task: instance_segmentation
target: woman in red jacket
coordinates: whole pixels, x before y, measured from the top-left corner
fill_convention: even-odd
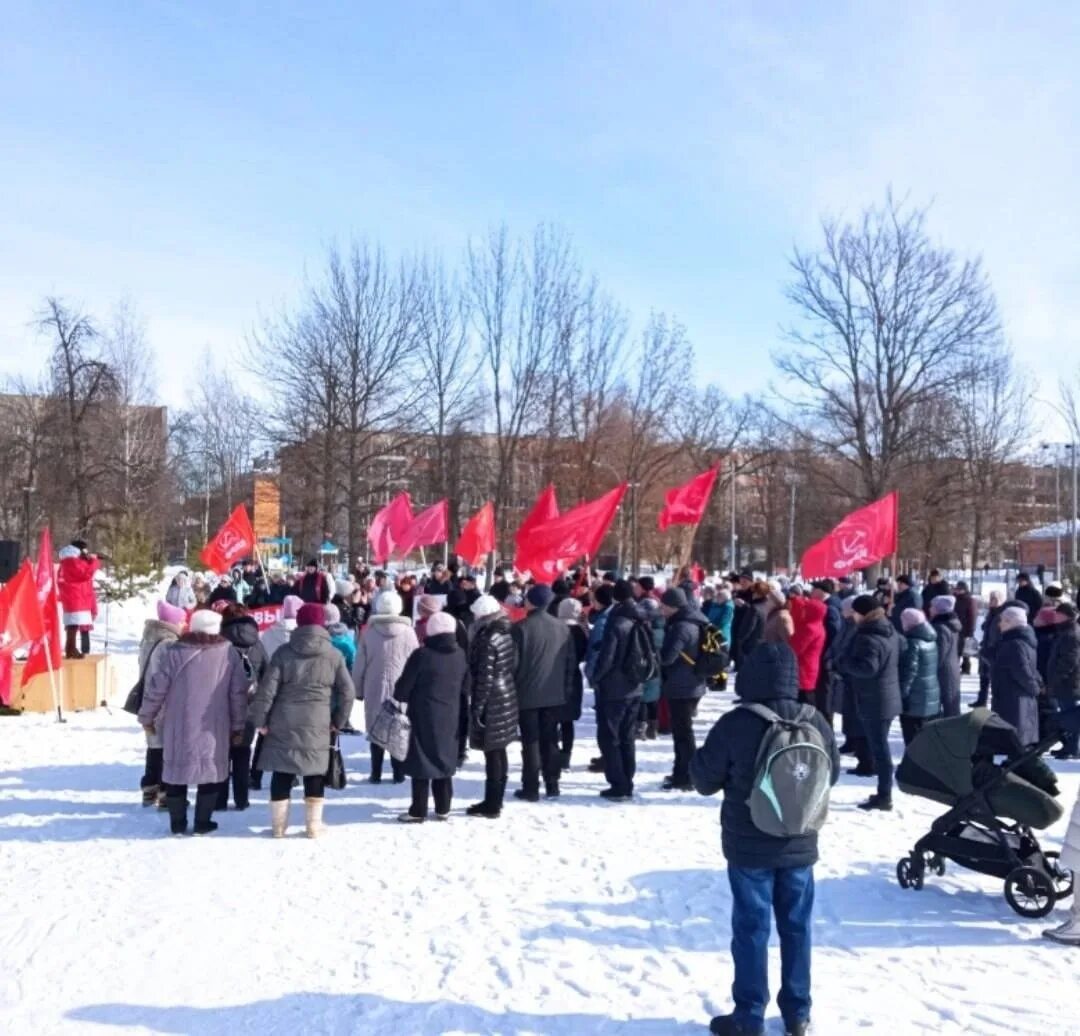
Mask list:
[[[77,660],[90,652],[89,634],[97,614],[97,603],[93,580],[100,565],[98,558],[88,552],[86,541],[74,539],[70,545],[61,549],[58,579],[58,588],[66,635],[65,657]],[[81,651],[77,648],[76,639],[81,632]]]
[[[826,632],[824,622],[828,608],[824,602],[810,598],[793,596],[788,602],[794,624],[794,632],[789,643],[797,658],[798,670],[799,696],[802,703],[814,705],[832,722],[827,710],[827,702],[821,701],[815,691],[818,681],[822,659],[826,644]]]

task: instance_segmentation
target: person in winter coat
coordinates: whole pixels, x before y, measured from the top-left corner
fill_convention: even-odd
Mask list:
[[[1017,588],[1014,597],[1028,609],[1029,621],[1033,620],[1043,605],[1043,595],[1034,585],[1028,573],[1020,572],[1017,578]]]
[[[662,679],[659,669],[655,676],[644,684],[638,719],[637,740],[656,740],[658,733],[658,708],[661,695]],[[650,628],[654,650],[658,659],[662,650],[665,631],[665,621],[661,612],[659,600],[646,595],[639,602],[639,606]]]
[[[948,581],[942,578],[940,571],[935,568],[930,571],[927,583],[922,590],[922,609],[926,615],[930,615],[932,601],[939,596],[949,596],[951,592]]]
[[[1004,606],[1002,594],[995,590],[990,593],[988,600],[988,609],[982,623],[982,636],[979,649],[979,690],[977,699],[972,707],[986,707],[989,701],[990,677],[995,649],[1000,635],[999,619]]]
[[[709,620],[719,629],[723,636],[726,644],[731,645],[732,629],[735,608],[732,599],[730,591],[724,588],[720,588],[716,592],[714,604],[710,614],[706,613]]]
[[[190,631],[164,649],[164,657],[145,686],[143,702],[137,718],[149,734],[160,733],[163,745],[163,778],[172,834],[187,834],[188,785],[197,785],[193,833],[209,834],[218,828],[211,818],[217,801],[219,785],[228,778],[230,746],[242,740],[247,708],[247,678],[239,656],[220,634],[221,616],[210,610],[198,610],[191,616]]]
[[[212,606],[219,604],[234,604],[239,602],[236,590],[232,582],[232,577],[230,573],[224,573],[219,576],[216,584],[210,592],[207,599],[207,605]]]
[[[636,730],[643,685],[626,672],[625,664],[633,648],[636,629],[644,623],[644,617],[633,599],[633,589],[627,580],[617,580],[612,591],[615,603],[608,616],[603,636],[594,666],[594,689],[597,723],[597,737],[609,786],[600,792],[601,796],[612,801],[625,801],[632,798],[636,768]],[[651,628],[648,632],[651,643]]]
[[[342,655],[351,674],[356,656],[356,639],[345,623],[341,621],[340,610],[334,604],[326,604],[324,608],[324,614],[325,624],[334,646]]]
[[[363,623],[362,622],[355,602],[356,588],[350,579],[340,579],[335,582],[335,593],[330,602],[338,610],[339,620],[351,633],[355,634]]]
[[[859,757],[859,766],[852,772],[858,776],[868,776],[869,771],[877,774],[877,792],[860,805],[861,809],[891,811],[894,768],[889,745],[889,729],[902,710],[899,677],[900,637],[873,597],[863,594],[854,600],[852,607],[856,616],[857,628],[844,655],[839,661],[839,669],[846,676],[856,702],[866,739],[866,754]]]
[[[1054,701],[1063,719],[1080,712],[1080,628],[1077,621],[1078,610],[1073,604],[1067,602],[1058,606],[1058,613],[1063,619],[1053,643],[1047,669],[1047,693]],[[1080,754],[1080,725],[1073,725],[1071,729],[1067,728],[1062,748],[1052,753],[1057,758],[1064,760],[1076,759]]]
[[[195,593],[191,586],[191,576],[185,569],[175,575],[166,593],[166,603],[186,611],[193,611],[198,605]]]
[[[902,616],[905,611],[911,609],[920,610],[922,606],[919,598],[914,589],[914,578],[909,574],[902,574],[896,577],[897,590],[894,596],[890,616],[892,622],[898,633],[903,634]]]
[[[999,620],[1001,636],[996,649],[991,678],[991,708],[1015,728],[1022,745],[1032,745],[1038,741],[1038,699],[1041,689],[1037,666],[1036,638],[1025,611],[1019,607],[1005,607]]]
[[[961,623],[955,612],[955,599],[950,595],[939,595],[932,599],[930,607],[930,621],[938,641],[939,680],[942,714],[945,718],[958,716],[961,711],[961,666],[958,646],[961,630]]]
[[[661,610],[666,620],[665,636],[659,658],[662,676],[662,695],[670,707],[674,755],[673,771],[662,783],[663,790],[693,791],[689,773],[690,761],[696,749],[693,721],[700,700],[706,692],[705,683],[695,670],[703,632],[708,623],[703,614],[689,603],[683,590],[672,588],[665,591],[661,599]]]
[[[764,619],[759,611],[746,596],[734,599],[735,608],[732,625],[731,654],[733,663],[737,672],[742,659],[749,656],[762,638],[764,626]]]
[[[961,661],[961,674],[970,676],[971,670],[971,656],[966,653],[966,645],[974,637],[978,620],[978,604],[975,598],[971,593],[966,582],[960,581],[955,584],[955,605],[954,610],[960,622],[960,633],[957,646]]]
[[[474,620],[468,655],[471,684],[471,701],[469,711],[469,739],[472,747],[485,753],[485,791],[483,800],[466,808],[467,815],[496,820],[501,814],[509,772],[507,748],[518,736],[518,704],[515,677],[517,662],[510,621],[497,600],[482,594],[472,605]]]
[[[570,768],[575,737],[575,724],[581,719],[584,696],[584,680],[581,667],[586,657],[589,633],[583,620],[581,600],[568,596],[560,605],[557,619],[566,624],[569,631],[574,665],[570,693],[560,721],[559,746],[560,770],[565,771]]]
[[[265,672],[269,659],[260,640],[257,623],[244,606],[230,605],[222,613],[221,635],[235,648],[240,657],[248,679],[247,694],[249,702]],[[235,809],[243,811],[248,808],[251,777],[251,758],[254,735],[254,725],[247,720],[240,744],[232,744],[230,751],[230,771]],[[216,806],[217,811],[227,810],[228,794],[228,782],[224,782],[220,788]]]
[[[1036,636],[1037,668],[1042,685],[1048,685],[1048,675],[1049,661],[1053,646],[1061,629],[1063,617],[1059,614],[1057,605],[1044,605],[1036,614],[1031,625]]]
[[[181,608],[160,600],[157,605],[157,618],[146,620],[138,652],[138,665],[145,692],[145,685],[165,661],[165,646],[175,643],[181,635],[186,621],[186,614]],[[163,742],[160,730],[155,729],[153,733],[145,729],[146,749],[144,774],[140,782],[143,807],[157,806],[163,808],[167,805],[163,781]]]
[[[806,1033],[811,1013],[811,936],[814,890],[813,868],[818,859],[818,832],[783,838],[765,834],[755,826],[748,803],[756,776],[758,751],[767,728],[764,720],[746,708],[733,708],[720,718],[691,762],[690,773],[695,789],[704,796],[724,792],[721,814],[722,844],[732,895],[732,953],[734,968],[734,1013],[713,1019],[709,1031],[720,1036],[757,1036],[764,1033],[764,1015],[768,1000],[768,946],[773,913],[779,935],[783,965],[779,1004],[787,1033]],[[786,720],[796,719],[803,707],[798,702],[797,664],[790,647],[782,643],[765,643],[745,659],[737,683],[742,702],[762,704]],[[821,735],[830,755],[832,783],[839,778],[840,762],[832,729],[816,711],[811,722]]]
[[[99,558],[89,552],[85,541],[76,539],[59,551],[59,568],[57,578],[58,595],[62,611],[62,619],[65,630],[65,658],[79,659],[90,653],[90,642],[89,635],[97,615],[97,601],[94,586],[94,577],[100,566]]]
[[[401,614],[402,603],[398,594],[392,591],[384,591],[375,598],[374,612],[360,637],[353,673],[357,696],[364,702],[365,729],[370,732],[385,702],[393,696],[395,686],[409,658],[420,646],[410,620]],[[382,747],[370,742],[371,770],[368,783],[380,784],[386,753]],[[394,783],[403,783],[405,779],[404,764],[391,758]]]
[[[941,711],[941,695],[939,679],[939,648],[937,635],[921,610],[910,608],[903,613],[902,622],[905,642],[900,661],[900,686],[902,703],[901,726],[905,744],[910,744],[927,720],[937,718]]]
[[[585,662],[585,674],[591,686],[595,686],[595,665],[603,639],[606,623],[614,602],[612,587],[604,583],[592,592],[593,607],[589,617],[592,624],[588,638]]]
[[[278,649],[289,642],[292,632],[296,629],[298,613],[304,602],[298,597],[290,594],[284,600],[280,619],[261,634],[261,641],[268,658],[272,658]]]
[[[842,755],[847,754],[860,757],[873,769],[871,758],[853,692],[845,675],[841,672],[839,663],[846,653],[857,628],[853,606],[855,596],[843,598],[841,607],[842,623],[840,630],[829,649],[829,667],[830,671],[829,698],[830,712],[841,714],[844,743],[839,750]]]
[[[355,692],[344,659],[332,643],[324,624],[324,607],[308,603],[297,614],[297,627],[286,644],[274,652],[250,709],[250,719],[264,738],[260,758],[261,769],[272,772],[270,791],[271,830],[274,838],[284,838],[287,832],[293,779],[299,776],[303,781],[307,838],[317,838],[322,832],[325,780],[329,764],[331,736],[348,723]],[[338,709],[332,711],[332,702],[336,700]]]
[[[299,579],[295,592],[305,603],[328,604],[331,597],[331,589],[329,577],[319,567],[317,559],[312,558],[307,562],[303,576]]]
[[[1080,873],[1080,790],[1076,798],[1062,847],[1059,862],[1060,867],[1075,874]],[[1068,917],[1060,926],[1043,932],[1044,937],[1062,944],[1075,947],[1080,946],[1080,895],[1074,892]],[[1073,731],[1080,729],[1074,726]]]
[[[798,679],[801,702],[815,706],[831,723],[831,715],[828,711],[828,701],[820,700],[816,692],[821,667],[826,646],[825,620],[828,610],[825,601],[806,597],[792,597],[788,603],[794,626],[790,644],[798,663]]]
[[[447,595],[434,595],[424,594],[417,600],[417,618],[415,628],[419,644],[423,644],[426,637],[426,630],[429,619],[443,609]]]
[[[572,647],[568,626],[546,612],[553,595],[549,586],[536,584],[526,594],[526,617],[512,628],[517,652],[516,686],[518,691],[519,719],[522,743],[522,787],[514,792],[516,798],[530,802],[539,801],[539,782],[542,773],[548,798],[558,797],[561,770],[558,747],[558,727],[573,686],[576,653]]]
[[[468,660],[456,641],[456,619],[441,611],[430,616],[426,640],[420,649],[412,654],[395,686],[394,699],[407,705],[406,713],[412,725],[408,754],[404,764],[405,773],[412,779],[412,802],[407,812],[399,816],[400,822],[413,823],[422,822],[427,819],[429,799],[433,797],[436,820],[445,820],[449,818],[453,791],[452,778],[457,768],[461,711],[468,708],[470,677]]]

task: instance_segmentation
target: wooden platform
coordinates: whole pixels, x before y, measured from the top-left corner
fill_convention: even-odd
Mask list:
[[[94,709],[108,696],[105,684],[105,655],[89,655],[79,660],[64,660],[62,683],[58,672],[56,676],[58,693],[62,690],[62,707],[65,712]],[[26,711],[46,713],[54,711],[55,707],[50,679],[47,673],[32,678],[24,689],[21,685],[23,663],[15,662],[12,685],[12,706]]]

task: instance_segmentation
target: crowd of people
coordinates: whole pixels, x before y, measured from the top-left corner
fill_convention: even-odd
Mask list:
[[[1011,599],[992,593],[984,613],[964,582],[951,585],[934,572],[921,590],[909,575],[860,591],[849,578],[800,583],[761,579],[748,569],[700,586],[686,569],[662,588],[649,576],[626,578],[580,570],[546,586],[497,569],[486,593],[470,572],[438,564],[422,577],[363,571],[333,580],[314,561],[295,577],[265,578],[254,564],[210,589],[181,573],[147,624],[139,657],[144,699],[139,715],[147,740],[143,803],[167,808],[173,833],[187,833],[188,790],[195,785],[194,833],[211,833],[230,796],[241,811],[268,772],[272,835],[286,836],[292,788],[302,784],[307,837],[319,837],[334,740],[360,723],[370,733],[387,707],[408,716],[408,750],[390,758],[390,780],[411,783],[411,804],[398,819],[408,824],[448,820],[453,806],[453,779],[470,749],[484,754],[484,796],[464,811],[473,818],[499,819],[511,777],[510,745],[521,742],[520,781],[512,797],[527,804],[559,797],[562,775],[572,764],[586,686],[592,689],[597,751],[586,765],[607,779],[601,797],[620,804],[635,800],[638,743],[671,733],[672,759],[662,790],[723,793],[722,830],[734,905],[735,1013],[713,1020],[714,1034],[760,1033],[767,1001],[767,945],[774,912],[786,963],[779,1004],[789,1033],[805,1033],[810,1013],[810,931],[817,830],[786,837],[762,832],[748,807],[760,745],[773,721],[813,726],[835,783],[843,753],[855,757],[851,774],[877,782],[862,810],[891,811],[894,768],[889,736],[896,721],[907,744],[932,720],[961,713],[960,678],[977,662],[981,692],[972,707],[991,705],[1030,746],[1080,708],[1080,632],[1077,609],[1057,583],[1040,591],[1023,574]],[[693,722],[705,693],[725,688],[731,670],[742,707],[725,713],[699,751]],[[268,595],[281,597],[281,619],[260,635],[248,610]],[[383,782],[388,746],[372,740],[368,782]],[[1061,941],[1080,942],[1080,911],[1054,932]],[[1066,849],[1080,864],[1080,803]],[[1066,760],[1078,756],[1075,732],[1055,755]],[[833,737],[837,719],[845,742]]]

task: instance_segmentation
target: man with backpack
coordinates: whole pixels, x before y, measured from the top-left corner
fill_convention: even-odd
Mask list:
[[[780,939],[782,978],[778,1002],[788,1036],[803,1036],[808,1032],[811,1008],[811,932],[814,891],[813,867],[818,858],[818,832],[827,814],[829,788],[840,776],[840,758],[832,731],[818,711],[798,703],[797,661],[788,644],[763,642],[744,661],[735,687],[742,703],[721,717],[692,761],[690,772],[695,787],[702,796],[724,792],[721,814],[722,843],[732,895],[733,1013],[712,1019],[709,1031],[716,1036],[762,1036],[768,999],[768,948],[773,914]]]
[[[703,614],[690,602],[682,588],[668,588],[661,597],[661,610],[667,621],[660,661],[662,676],[662,697],[667,700],[670,712],[674,752],[673,773],[663,781],[662,790],[693,791],[689,770],[690,761],[696,749],[693,722],[700,698],[707,692],[707,676],[700,670],[701,650],[705,633],[712,628]]]
[[[603,761],[605,776],[610,786],[599,793],[610,801],[626,801],[632,798],[636,763],[636,728],[644,684],[655,675],[658,668],[653,645],[651,628],[644,614],[634,600],[632,583],[619,579],[611,590],[615,604],[608,613],[592,674],[596,709],[597,737]]]

